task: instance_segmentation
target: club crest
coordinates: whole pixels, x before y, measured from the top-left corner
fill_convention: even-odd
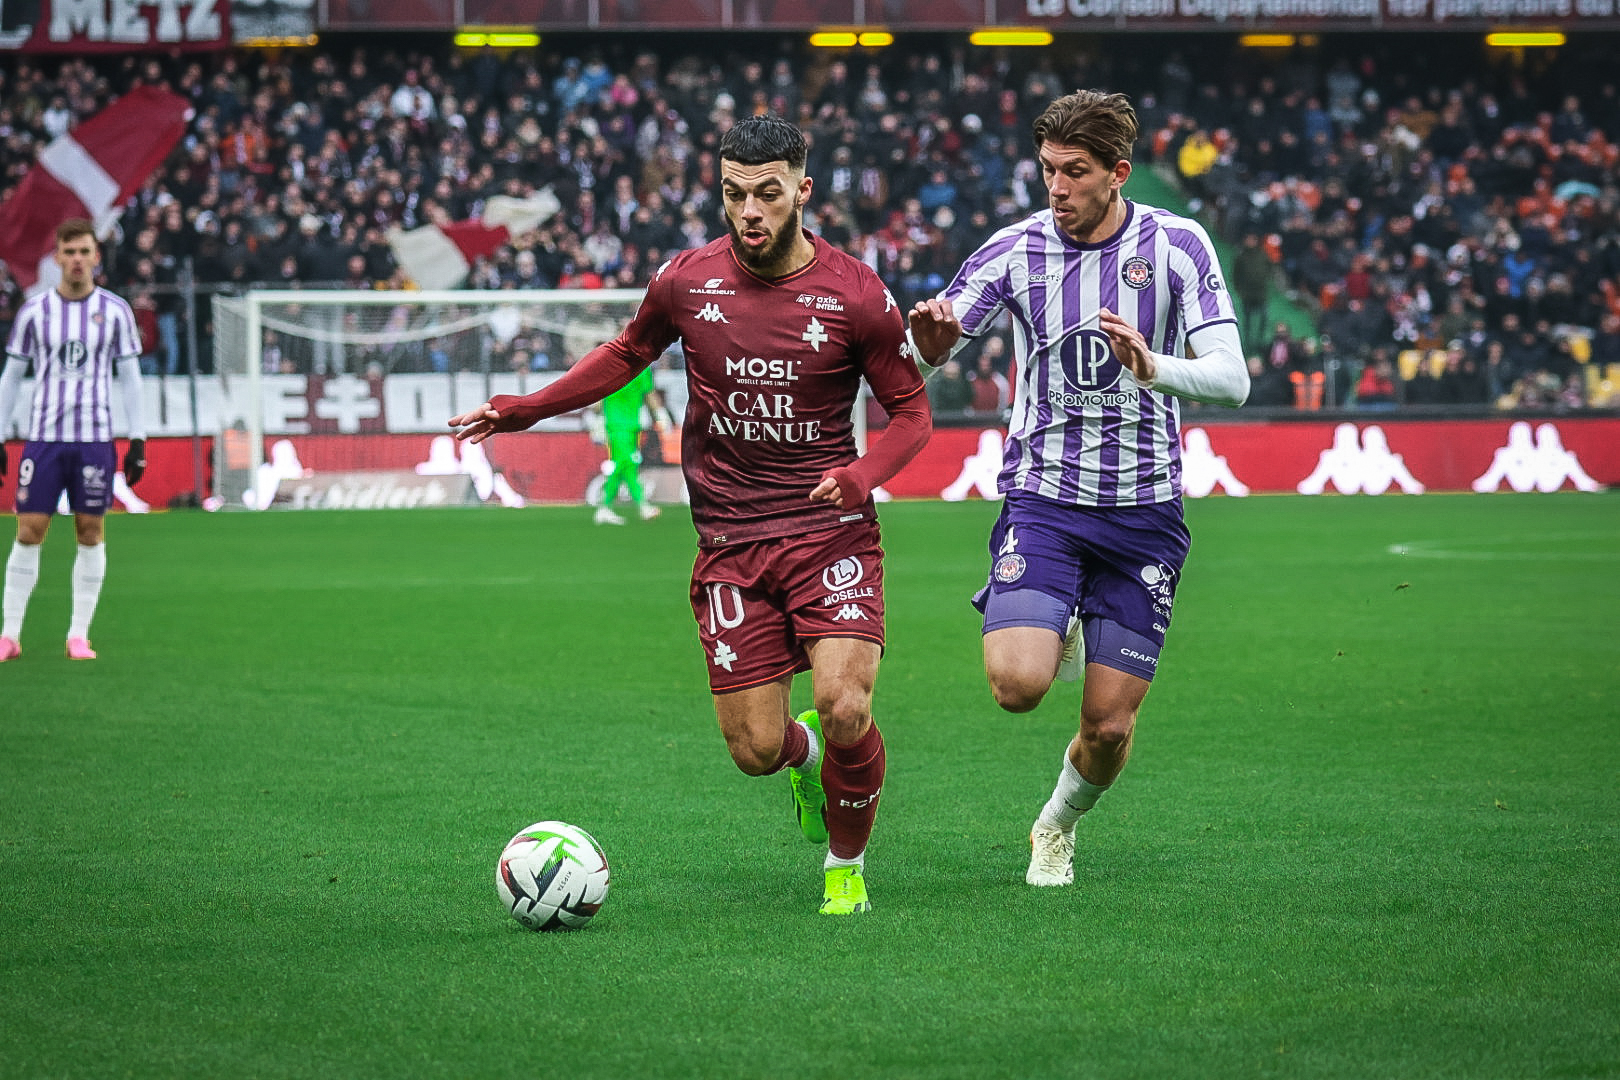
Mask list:
[[[1121,276],[1126,285],[1137,290],[1144,289],[1152,283],[1154,273],[1152,264],[1146,259],[1140,256],[1133,256],[1125,261],[1121,267]]]
[[[1008,584],[1021,578],[1027,567],[1026,559],[1022,556],[1014,552],[1001,555],[997,560],[994,567],[994,575],[997,581],[1003,584]]]

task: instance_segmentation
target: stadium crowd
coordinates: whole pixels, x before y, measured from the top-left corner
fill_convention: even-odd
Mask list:
[[[1254,405],[1381,408],[1433,403],[1579,409],[1620,361],[1620,102],[1615,78],[1576,95],[1560,72],[1599,68],[1501,64],[1448,77],[1444,65],[1385,46],[1294,52],[1264,60],[1223,47],[1185,56],[1157,44],[1083,52],[977,50],[956,44],[868,53],[813,51],[774,37],[752,54],[698,43],[599,38],[516,52],[377,47],[373,42],[201,57],[127,57],[112,65],[21,58],[0,68],[0,182],[13,186],[45,143],[135,84],[160,84],[191,99],[196,111],[181,147],[127,206],[105,270],[107,283],[135,304],[156,373],[184,370],[179,269],[189,261],[204,292],[255,285],[408,288],[388,244],[388,230],[477,217],[486,198],[552,189],[563,210],[471,271],[469,289],[642,286],[669,253],[719,236],[716,144],[733,117],[769,109],[798,120],[812,138],[810,226],[875,267],[903,305],[937,291],[988,233],[1043,206],[1044,190],[1027,133],[1035,113],[1073,86],[1108,86],[1133,94],[1142,127],[1135,163],[1181,186],[1190,207],[1230,249],[1226,264],[1251,357]],[[1007,404],[1007,341],[993,335],[930,383],[940,413],[998,414]],[[540,371],[573,362],[563,342],[519,340],[504,361]],[[1289,303],[1317,330],[1295,336],[1278,316]],[[0,291],[0,320],[20,301],[8,279]]]

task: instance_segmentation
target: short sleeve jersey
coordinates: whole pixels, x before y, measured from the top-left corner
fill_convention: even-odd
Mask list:
[[[966,337],[978,337],[1005,310],[1012,322],[1017,375],[999,487],[1002,492],[1027,491],[1070,504],[1094,506],[1146,505],[1173,500],[1181,491],[1179,407],[1176,397],[1142,387],[1120,362],[1099,322],[1099,309],[1107,307],[1142,332],[1150,351],[1185,357],[1188,335],[1205,326],[1237,320],[1216,256],[1205,230],[1195,221],[1127,199],[1125,222],[1113,236],[1094,244],[1077,243],[1059,230],[1049,209],[996,232],[965,264],[941,296],[952,301]]]
[[[42,442],[109,442],[114,438],[111,407],[112,384],[118,362],[140,356],[140,339],[131,308],[123,299],[97,286],[84,300],[68,300],[53,287],[25,301],[15,320],[7,348],[8,357],[33,362],[36,385],[27,428],[27,439]]]
[[[862,378],[885,408],[923,390],[896,303],[869,266],[810,235],[816,253],[809,265],[783,278],[766,281],[736,260],[729,236],[675,256],[656,273],[634,318],[609,346],[634,363],[644,364],[680,338],[685,358],[689,394],[682,435],[682,463],[701,546],[710,547],[793,534],[875,516],[871,501],[852,511],[807,498],[828,470],[852,463],[857,457],[852,416]]]

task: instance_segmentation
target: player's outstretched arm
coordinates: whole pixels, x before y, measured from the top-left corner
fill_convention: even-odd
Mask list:
[[[563,376],[539,391],[528,395],[497,395],[477,408],[450,418],[448,426],[458,429],[455,433],[457,440],[479,443],[497,433],[524,430],[544,419],[594,404],[624,386],[657,356],[642,358],[616,339],[591,350]]]
[[[962,329],[950,301],[934,298],[918,302],[908,315],[908,330],[920,369],[926,375],[943,363],[962,336]]]

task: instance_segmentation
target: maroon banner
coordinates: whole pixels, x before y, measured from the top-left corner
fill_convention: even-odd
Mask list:
[[[1184,483],[1188,497],[1268,493],[1349,494],[1586,490],[1620,485],[1620,418],[1511,419],[1441,422],[1371,418],[1340,422],[1200,424],[1195,416],[1184,424]],[[580,503],[606,458],[605,450],[580,432],[527,432],[505,435],[486,444],[488,465],[528,502]],[[884,487],[892,497],[959,500],[994,497],[1004,435],[1000,429],[940,428],[920,455]],[[446,475],[434,435],[425,434],[315,435],[288,437],[303,468],[313,472],[402,471]],[[135,493],[156,509],[194,490],[194,459],[190,438],[155,438],[148,441],[148,471]],[[11,473],[0,485],[0,507],[14,508],[15,477],[23,443],[9,442]],[[212,439],[204,439],[203,455],[211,484]]]
[[[38,0],[37,18],[31,13],[20,16],[14,13],[15,4],[0,4],[0,50],[13,50],[29,53],[125,53],[145,51],[196,51],[226,49],[232,45],[230,0]]]
[[[1569,418],[1544,420],[1410,421],[1370,417],[1352,422],[1244,423],[1200,424],[1195,414],[1184,418],[1183,484],[1189,497],[1259,493],[1354,494],[1490,491],[1553,491],[1620,485],[1620,419]],[[923,453],[884,487],[895,497],[972,498],[994,493],[1004,434],[998,429],[938,429]]]

